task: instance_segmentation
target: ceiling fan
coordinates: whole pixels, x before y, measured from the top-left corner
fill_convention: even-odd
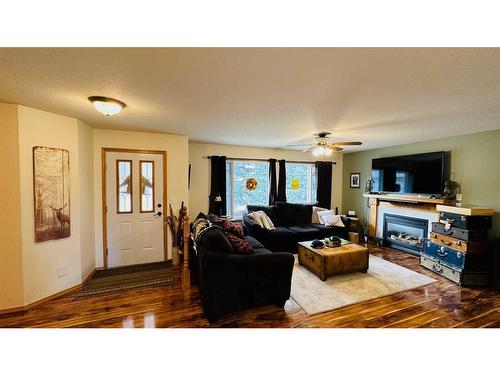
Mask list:
[[[302,144],[292,144],[284,146],[287,148],[304,147],[308,147],[301,152],[312,152],[313,155],[317,157],[320,156],[329,156],[335,151],[342,151],[343,147],[338,146],[345,146],[362,145],[362,142],[356,141],[341,141],[329,143],[329,136],[332,134],[328,132],[321,132],[314,134],[314,143]]]

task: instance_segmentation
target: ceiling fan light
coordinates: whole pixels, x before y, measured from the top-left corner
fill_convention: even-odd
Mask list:
[[[94,105],[95,109],[100,112],[106,116],[111,116],[119,113],[122,109],[126,107],[125,103],[122,102],[115,99],[104,97],[96,96],[92,96],[88,98],[90,102]]]
[[[319,146],[312,150],[312,152],[313,156],[317,157],[324,156],[328,156],[332,155],[333,151],[333,150],[325,146]]]
[[[313,156],[317,157],[322,156],[322,148],[318,147],[313,150],[312,151]]]

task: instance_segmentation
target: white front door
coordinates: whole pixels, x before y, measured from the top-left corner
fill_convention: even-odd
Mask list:
[[[159,154],[117,152],[106,152],[106,174],[106,198],[107,262],[108,267],[113,267],[136,264],[165,261],[164,243],[163,192],[163,156]]]

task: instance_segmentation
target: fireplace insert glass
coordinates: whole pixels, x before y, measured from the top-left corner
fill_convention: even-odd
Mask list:
[[[419,254],[423,247],[423,240],[428,237],[428,220],[408,217],[390,214],[384,214],[384,243],[389,246],[408,252],[415,255]]]

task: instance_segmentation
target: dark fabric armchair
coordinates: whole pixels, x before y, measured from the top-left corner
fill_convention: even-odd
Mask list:
[[[204,312],[211,323],[217,321],[221,316],[246,309],[271,304],[283,307],[286,301],[290,298],[291,280],[294,262],[294,256],[288,253],[273,253],[266,249],[255,239],[247,238],[256,252],[252,255],[230,254],[218,251],[210,251],[207,246],[199,245],[197,251],[199,286],[202,304]]]

